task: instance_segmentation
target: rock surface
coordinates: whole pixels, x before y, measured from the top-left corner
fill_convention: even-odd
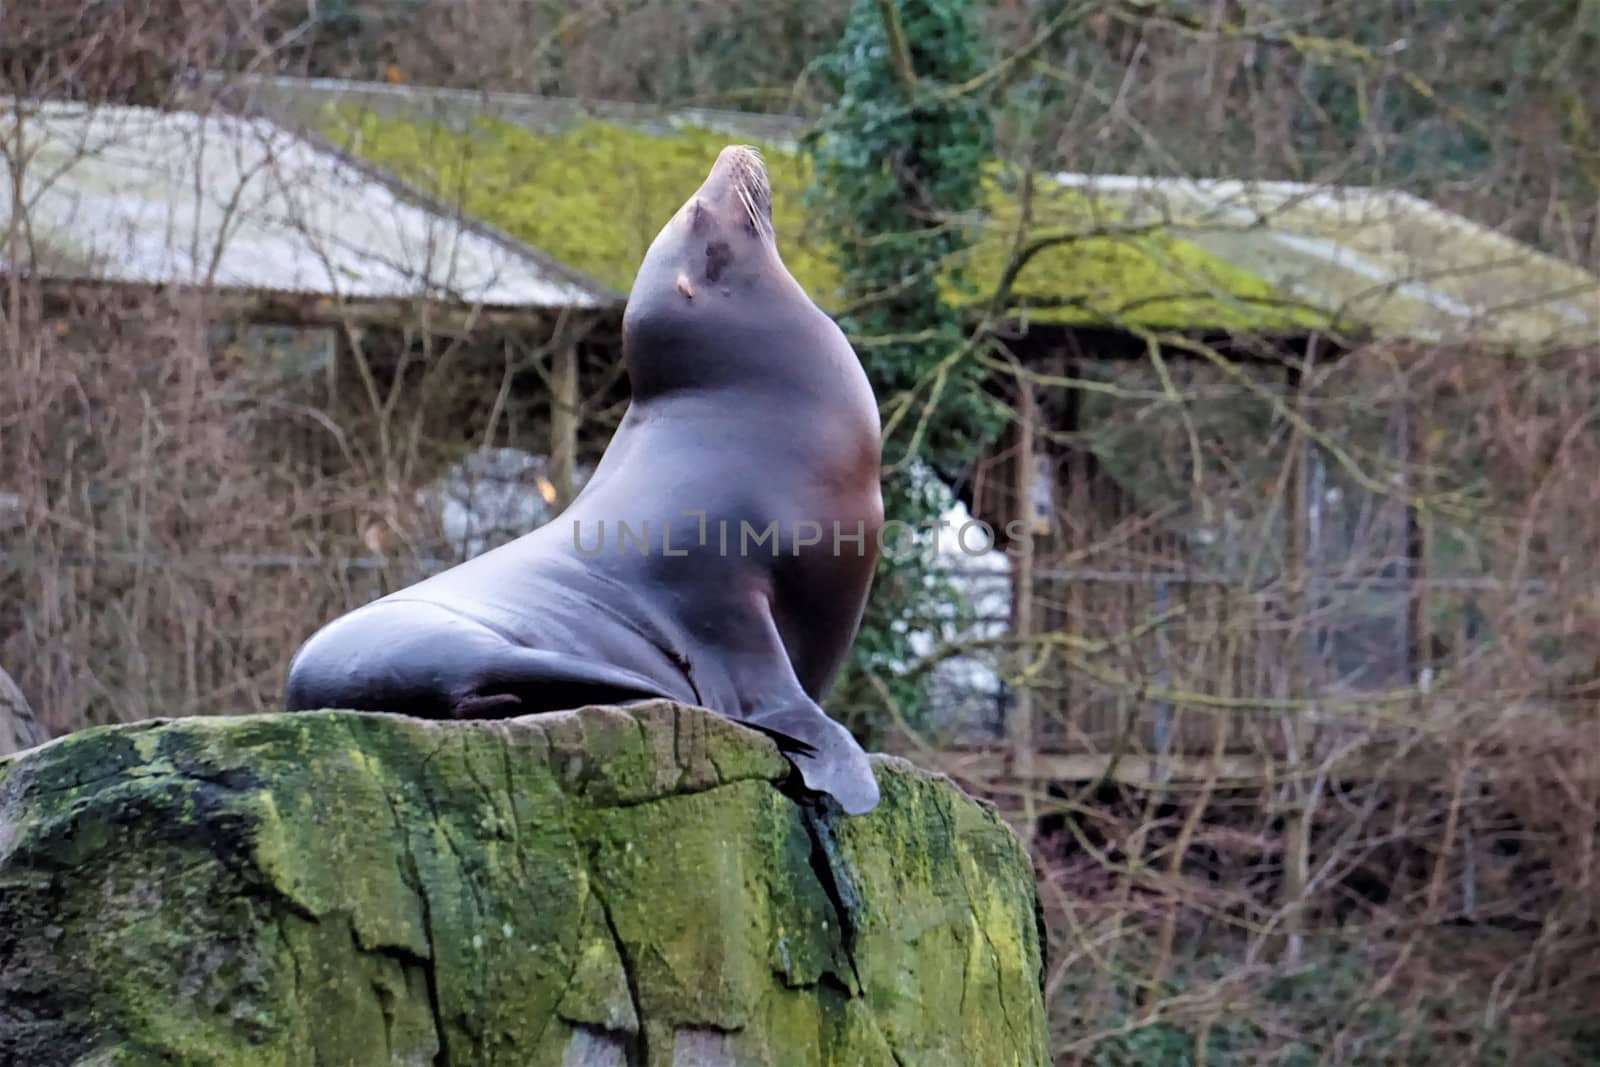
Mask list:
[[[0,1063],[102,1065],[549,1065],[553,1067],[792,1065],[799,1067],[1034,1067],[1047,1063],[1036,892],[1026,854],[992,810],[902,760],[873,757],[884,801],[861,819],[798,804],[782,790],[791,770],[767,738],[702,711],[660,702],[499,722],[435,722],[342,712],[167,720],[85,731],[0,762]]]

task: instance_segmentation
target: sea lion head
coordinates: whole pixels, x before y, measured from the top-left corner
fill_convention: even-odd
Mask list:
[[[749,146],[731,145],[723,149],[705,180],[660,232],[641,265],[640,278],[663,269],[673,272],[672,285],[683,300],[694,300],[710,289],[728,288],[770,270],[776,253],[772,221],[772,191],[761,153]]]
[[[696,362],[704,374],[713,372],[704,355],[739,348],[741,328],[771,330],[781,318],[822,315],[784,265],[777,249],[772,220],[772,190],[761,154],[751,146],[731,145],[722,150],[704,181],[657,234],[639,268],[623,318],[624,348],[635,393],[651,391],[662,359],[691,345],[703,355]],[[687,370],[680,361],[671,358],[674,376]],[[641,366],[640,351],[649,351],[651,366]],[[713,347],[707,341],[713,334],[719,342]]]

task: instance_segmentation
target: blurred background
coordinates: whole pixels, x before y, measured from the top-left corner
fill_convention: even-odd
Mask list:
[[[622,305],[644,249],[728,142],[759,145],[772,173],[779,246],[792,272],[852,336],[882,403],[889,516],[944,535],[882,566],[850,668],[826,704],[871,747],[902,753],[995,803],[1034,853],[1051,949],[1046,987],[1058,1065],[1600,1063],[1600,723],[1600,522],[1600,5],[1591,0],[822,0],[802,5],[769,0],[59,0],[0,9],[0,754],[99,723],[280,709],[288,656],[324,620],[548,522],[584,483],[628,402],[618,357]]]

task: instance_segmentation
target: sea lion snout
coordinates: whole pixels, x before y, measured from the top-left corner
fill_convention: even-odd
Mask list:
[[[703,184],[690,200],[688,214],[692,232],[697,236],[705,237],[724,226],[735,224],[750,236],[758,238],[771,235],[771,187],[763,159],[757,149],[741,145],[729,145],[722,150]]]

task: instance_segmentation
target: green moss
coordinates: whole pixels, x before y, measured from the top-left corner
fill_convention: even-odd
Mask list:
[[[589,121],[557,132],[540,132],[493,118],[476,118],[466,130],[386,116],[348,105],[330,105],[323,111],[322,132],[339,146],[389,169],[433,198],[476,216],[619,291],[627,291],[647,249],[663,225],[704,178],[729,137],[711,130],[684,125],[670,135],[658,136],[617,125]],[[804,158],[770,145],[757,144],[767,159],[775,189],[774,224],[787,266],[811,293],[828,293],[834,285],[832,266],[809,247],[797,191],[810,179]]]
[[[339,145],[403,178],[437,200],[483,219],[615,289],[625,292],[658,229],[702,180],[729,137],[726,133],[685,124],[664,135],[611,123],[587,122],[556,131],[538,131],[498,119],[478,118],[464,129],[381,114],[353,105],[327,105],[321,113],[321,131]],[[1013,286],[1017,296],[1054,305],[1028,312],[1036,320],[1088,324],[1115,323],[1212,329],[1283,329],[1315,324],[1316,314],[1285,304],[1269,283],[1168,232],[1115,232],[1121,218],[1075,191],[1057,188],[1035,194],[1033,226],[1086,234],[1035,256]],[[760,143],[774,183],[774,223],[785,262],[802,285],[825,307],[836,302],[839,280],[828,251],[808,229],[799,194],[812,179],[808,157],[778,146]],[[970,254],[968,275],[980,295],[993,288],[1010,256],[1018,212],[1017,202],[998,178],[990,177],[983,230]]]

